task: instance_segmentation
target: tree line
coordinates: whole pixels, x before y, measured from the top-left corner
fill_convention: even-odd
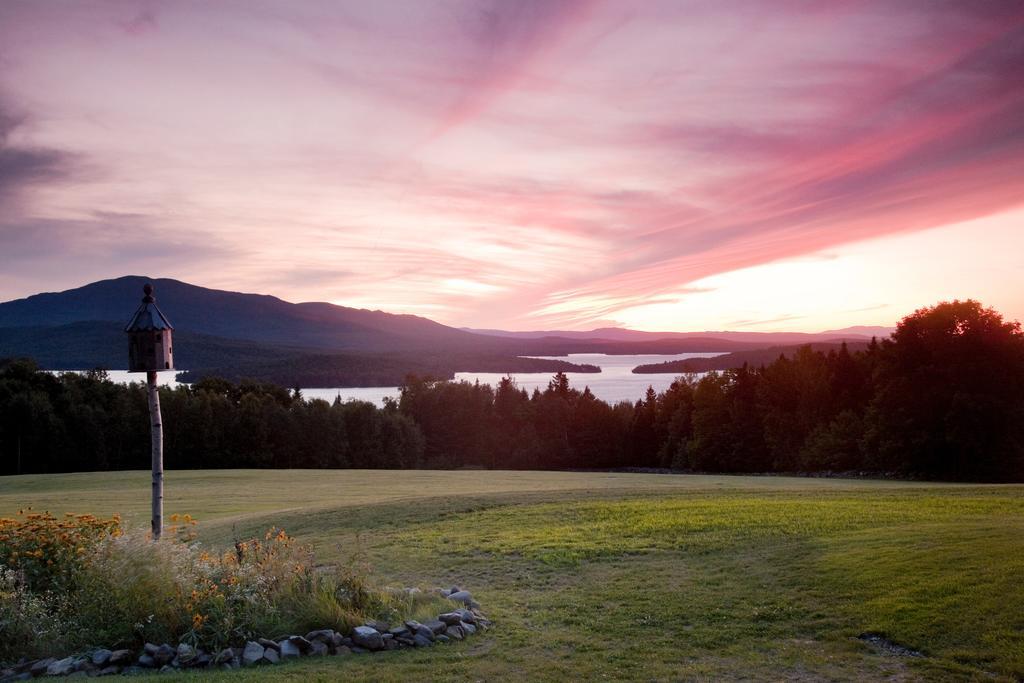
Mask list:
[[[943,303],[903,318],[892,336],[853,353],[845,346],[823,352],[806,347],[764,365],[680,377],[662,394],[649,389],[642,401],[610,404],[570,385],[564,373],[557,373],[544,391],[525,392],[509,376],[494,386],[409,376],[397,398],[377,407],[367,402],[304,400],[300,392],[265,383],[205,378],[187,386],[161,389],[167,468],[361,468],[471,467],[505,469],[667,468],[703,472],[855,472],[951,480],[1024,481],[1024,337],[1018,324],[1005,321],[998,313],[970,300]],[[30,360],[0,362],[0,469],[1,474],[149,468],[149,431],[144,385],[115,385],[101,372],[54,375],[39,371]]]

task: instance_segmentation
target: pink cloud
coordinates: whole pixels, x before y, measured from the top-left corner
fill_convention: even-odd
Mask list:
[[[650,3],[630,7],[608,2],[303,3],[291,8],[255,1],[237,4],[1,4],[0,42],[7,47],[0,68],[0,179],[0,241],[34,255],[0,284],[0,299],[34,292],[31,270],[47,260],[44,287],[73,286],[99,273],[120,274],[124,263],[95,246],[124,228],[123,215],[163,228],[167,254],[189,255],[179,274],[209,285],[270,292],[294,300],[323,298],[395,310],[427,311],[444,322],[482,326],[591,325],[635,306],[669,302],[690,283],[710,275],[996,213],[1021,203],[1024,193],[1024,12],[1017,3]],[[33,240],[56,229],[63,226],[43,251],[30,249]],[[75,258],[85,247],[94,255],[86,269]]]

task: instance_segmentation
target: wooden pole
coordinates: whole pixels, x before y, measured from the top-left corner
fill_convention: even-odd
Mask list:
[[[163,505],[163,459],[162,426],[159,396],[157,385],[157,372],[148,370],[147,375],[148,400],[151,423],[152,479],[152,512],[151,527],[153,540],[157,540],[161,537],[162,529]]]

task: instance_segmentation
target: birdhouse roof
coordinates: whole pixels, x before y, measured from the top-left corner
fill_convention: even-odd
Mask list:
[[[173,330],[173,326],[160,310],[154,302],[143,301],[126,327],[124,332]]]

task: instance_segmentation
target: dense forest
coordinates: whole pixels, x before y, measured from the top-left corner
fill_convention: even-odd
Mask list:
[[[838,350],[845,345],[848,351],[860,351],[866,349],[869,342],[856,340],[845,341],[841,340],[833,342],[816,342],[805,344],[778,346],[733,352],[706,358],[691,358],[639,365],[632,369],[632,374],[661,374],[668,373],[681,374],[728,370],[747,366],[758,366],[770,363],[782,356],[792,357],[799,352],[807,348],[825,353]]]
[[[570,385],[564,373],[555,374],[545,391],[525,392],[507,377],[496,387],[409,376],[398,399],[379,408],[369,403],[304,400],[300,392],[265,383],[207,378],[186,387],[161,390],[167,469],[242,467],[376,468],[459,467],[552,469],[642,467],[711,472],[855,472],[938,479],[1024,481],[1024,335],[1018,325],[973,301],[955,301],[916,311],[901,322],[892,337],[855,352],[844,346],[819,352],[808,346],[765,365],[680,377],[661,395],[650,389],[643,400],[610,405]],[[24,359],[0,363],[0,474],[148,468],[148,420],[144,387],[111,383],[102,373],[50,375]]]

